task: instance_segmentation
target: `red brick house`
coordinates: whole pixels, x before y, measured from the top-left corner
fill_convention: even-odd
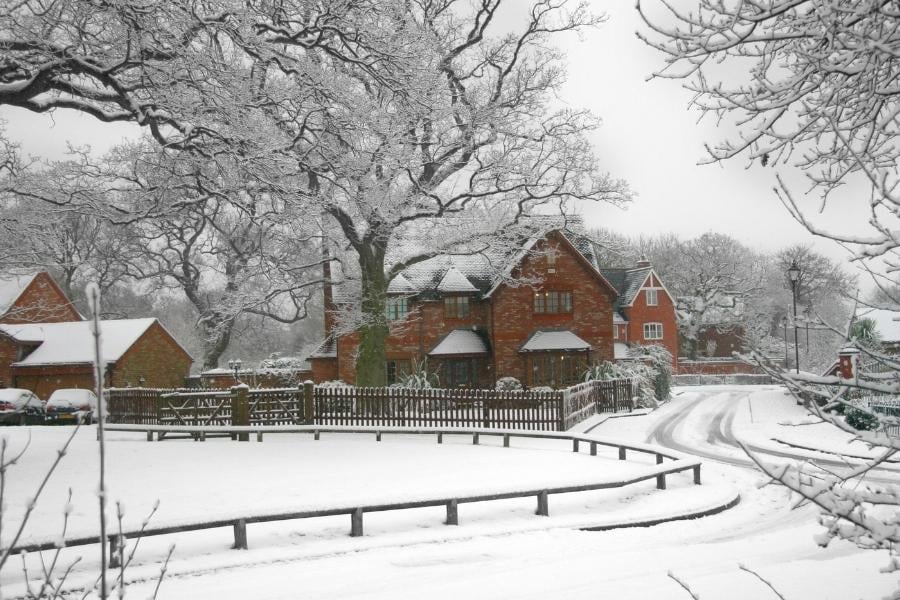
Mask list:
[[[40,272],[26,275],[8,275],[0,278],[0,324],[47,323],[70,321],[80,321],[82,317],[68,298],[48,273]],[[0,336],[0,387],[9,387],[12,381],[11,364],[19,359],[19,346],[12,340],[5,336]]]
[[[585,238],[555,230],[542,238],[529,240],[517,255],[507,259],[503,276],[498,276],[497,263],[482,256],[442,255],[407,268],[390,283],[387,312],[391,327],[386,349],[388,383],[392,383],[427,359],[428,370],[438,374],[440,387],[492,387],[499,377],[513,376],[528,386],[564,386],[581,380],[587,364],[614,359],[614,323],[620,292],[600,271],[593,244]],[[340,293],[325,286],[326,340],[309,358],[315,382],[337,379],[355,383],[355,358],[359,342],[358,334],[335,335],[330,314],[333,310],[332,293],[340,304]],[[675,336],[674,309],[670,303],[641,313],[657,317],[668,305],[671,316],[657,318]],[[532,285],[511,284],[512,281],[537,281]],[[651,278],[646,285],[650,287],[659,282]]]
[[[48,273],[44,271],[26,275],[8,275],[0,278],[0,323],[44,323],[83,320],[81,316],[67,296]]]
[[[677,367],[679,337],[676,318],[676,305],[674,297],[668,291],[648,260],[640,260],[632,269],[601,269],[602,273],[618,291],[614,316],[614,338],[616,346],[616,358],[622,360],[628,359],[628,346],[654,344],[662,345],[672,354],[674,363],[673,367]]]
[[[7,386],[30,389],[44,400],[57,388],[93,388],[93,339],[88,320],[71,322],[11,324],[0,325],[0,347],[14,349],[16,359],[8,365],[9,378]],[[190,356],[164,327],[154,318],[101,321],[101,352],[106,365],[106,385],[117,387],[139,386],[156,387],[180,387],[189,372],[192,361]]]

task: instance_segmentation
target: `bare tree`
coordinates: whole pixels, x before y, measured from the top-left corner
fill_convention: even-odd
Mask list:
[[[710,162],[741,156],[804,172],[823,209],[843,184],[863,181],[868,189],[864,218],[870,229],[863,235],[828,229],[820,225],[778,174],[775,190],[791,214],[813,234],[835,240],[848,249],[854,262],[869,270],[888,304],[897,307],[898,225],[897,166],[900,150],[897,138],[897,91],[895,82],[900,64],[897,3],[874,0],[772,0],[731,3],[701,0],[686,8],[665,4],[662,14],[637,4],[651,32],[641,34],[648,43],[664,53],[668,65],[657,75],[685,79],[700,109],[737,126],[734,139],[708,147]],[[768,475],[823,509],[826,533],[818,539],[823,545],[835,538],[849,539],[862,547],[895,549],[898,541],[896,527],[900,496],[896,486],[864,481],[866,475],[900,450],[900,441],[887,430],[900,422],[881,407],[895,405],[900,394],[900,362],[893,356],[861,344],[863,359],[850,379],[781,373],[756,355],[758,362],[785,382],[799,397],[814,400],[807,404],[815,414],[882,452],[876,458],[845,474],[794,466],[772,467],[756,461]],[[839,410],[865,416],[851,420],[838,414]],[[894,556],[888,568],[895,571],[900,565]],[[842,333],[849,338],[849,326]]]
[[[563,82],[562,54],[550,45],[553,37],[599,24],[583,3],[540,1],[530,4],[520,31],[505,34],[495,20],[503,0],[486,0],[471,6],[456,0],[407,2],[410,12],[395,24],[398,37],[416,49],[416,60],[405,63],[400,95],[364,70],[335,67],[332,106],[323,123],[323,144],[315,149],[316,162],[307,172],[309,187],[350,252],[345,271],[359,277],[357,322],[353,324],[360,336],[356,375],[361,385],[381,385],[385,383],[384,356],[388,324],[383,310],[389,283],[406,268],[442,253],[484,254],[518,245],[533,232],[522,231],[523,217],[538,207],[551,206],[555,212],[574,200],[622,202],[630,196],[625,185],[602,174],[585,135],[597,125],[594,117],[585,111],[550,111],[551,98]]]

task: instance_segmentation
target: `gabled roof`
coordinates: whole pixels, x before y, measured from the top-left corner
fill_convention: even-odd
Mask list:
[[[470,329],[455,329],[448,334],[427,354],[430,356],[440,356],[463,355],[484,354],[488,354],[488,347],[483,337],[476,332]]]
[[[0,331],[22,344],[38,344],[37,348],[23,360],[13,363],[14,366],[29,366],[71,364],[88,364],[94,361],[94,343],[89,320],[72,322],[5,325],[0,325]],[[159,322],[154,318],[108,320],[100,322],[102,359],[106,362],[117,362],[145,332],[154,324]]]
[[[651,266],[631,269],[601,269],[601,272],[614,287],[619,294],[615,305],[616,309],[626,306],[630,306],[649,275],[653,270]]]
[[[307,360],[311,359],[328,358],[337,358],[337,348],[336,337],[332,334],[327,336],[314,352],[310,354]]]
[[[519,352],[560,351],[581,351],[590,350],[591,345],[574,333],[568,330],[538,330],[532,334],[524,344],[519,348]]]
[[[521,262],[538,241],[556,232],[595,273],[602,284],[614,291],[600,274],[594,245],[586,236],[577,232],[582,226],[580,217],[531,216],[528,223],[534,225],[532,237],[523,237],[520,244],[513,250],[492,249],[472,254],[444,254],[427,259],[407,267],[390,282],[388,293],[416,295],[422,299],[436,299],[447,293],[478,293],[486,297],[492,294]],[[342,286],[335,286],[334,299],[338,302],[349,300],[351,288],[354,283],[351,279]],[[401,248],[393,253],[389,263],[395,264],[407,256],[414,254],[414,250]]]
[[[0,277],[0,315],[5,314],[31,283],[37,275],[37,272],[25,275],[7,275]]]

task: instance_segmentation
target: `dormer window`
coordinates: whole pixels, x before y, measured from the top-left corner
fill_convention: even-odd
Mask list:
[[[646,289],[645,292],[646,306],[658,306],[658,289],[652,288],[654,289]]]
[[[447,296],[444,298],[445,318],[454,319],[467,318],[470,313],[470,300],[468,296]]]

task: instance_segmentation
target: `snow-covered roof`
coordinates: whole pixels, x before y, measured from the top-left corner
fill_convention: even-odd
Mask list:
[[[614,345],[614,359],[620,360],[621,359],[626,359],[630,358],[630,351],[628,347],[625,343],[615,342]]]
[[[521,352],[548,351],[562,351],[569,350],[574,351],[589,350],[591,345],[569,330],[554,330],[550,331],[540,330],[532,334],[519,350]]]
[[[871,319],[875,322],[877,330],[883,342],[895,342],[900,341],[900,312],[883,309],[872,309],[865,312],[860,311],[858,317]]]
[[[337,352],[336,337],[333,335],[328,335],[314,352],[309,355],[308,359],[325,358],[337,358]]]
[[[437,287],[437,291],[443,293],[465,293],[478,292],[478,290],[456,267],[451,266],[446,272]]]
[[[390,283],[388,289],[388,293],[394,294],[413,293],[417,291],[416,287],[400,272]]]
[[[62,364],[78,364],[91,363],[94,359],[93,340],[90,321],[35,324],[0,325],[0,330],[17,341],[24,343],[39,343],[38,347],[23,360],[13,363],[16,366],[28,366]],[[100,322],[101,335],[101,350],[103,361],[116,362],[157,320],[153,318],[109,320]]]
[[[7,275],[0,277],[0,314],[6,313],[31,283],[37,274],[33,273],[26,275]]]
[[[478,354],[488,354],[488,347],[481,335],[474,331],[465,329],[458,329],[452,331],[439,342],[427,355],[432,356],[463,355]]]
[[[616,324],[624,324],[628,323],[628,320],[624,318],[624,316],[618,311],[614,311],[613,316],[613,323]]]

